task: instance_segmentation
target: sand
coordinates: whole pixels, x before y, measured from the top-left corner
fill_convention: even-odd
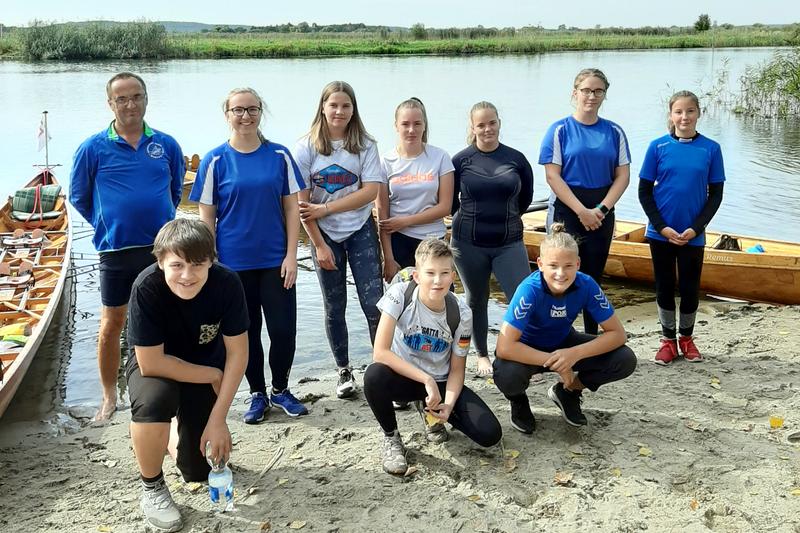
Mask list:
[[[640,363],[633,377],[584,395],[589,427],[568,427],[545,394],[555,375],[528,389],[539,427],[533,436],[523,435],[509,426],[509,406],[491,382],[468,375],[468,385],[477,390],[499,416],[504,430],[503,447],[481,450],[456,431],[445,445],[426,443],[420,418],[412,411],[399,412],[399,422],[413,468],[405,478],[383,474],[379,461],[381,434],[363,397],[348,401],[335,399],[333,373],[327,370],[298,383],[299,372],[291,379],[294,393],[309,400],[310,415],[294,419],[274,410],[260,426],[243,425],[244,395],[236,398],[228,420],[235,444],[233,469],[237,492],[237,512],[220,515],[210,512],[205,486],[181,482],[174,464],[167,458],[164,471],[189,532],[323,531],[327,532],[376,531],[514,532],[519,531],[777,531],[800,532],[800,445],[786,439],[800,428],[800,307],[716,303],[704,299],[699,310],[696,337],[708,360],[694,365],[681,360],[664,369],[650,362],[658,344],[659,330],[652,302],[630,305],[619,310]],[[59,411],[43,421],[4,425],[0,437],[0,531],[109,532],[144,531],[144,523],[139,508],[140,486],[128,435],[129,410],[122,410],[108,424],[98,426]],[[259,473],[280,447],[284,453],[275,467],[259,479]],[[783,415],[784,428],[769,429],[769,415]],[[241,502],[251,483],[256,488]],[[75,417],[89,414],[73,408]]]

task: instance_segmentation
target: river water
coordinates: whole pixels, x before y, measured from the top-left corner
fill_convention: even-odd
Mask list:
[[[619,123],[628,135],[633,161],[631,173],[635,179],[649,141],[665,132],[666,100],[674,90],[690,89],[707,101],[723,69],[728,75],[727,90],[735,90],[745,69],[769,59],[776,49],[681,50],[569,52],[527,56],[461,57],[366,57],[322,59],[214,60],[151,62],[39,63],[0,62],[0,116],[2,120],[0,195],[6,196],[33,174],[32,164],[44,162],[44,153],[36,151],[35,135],[42,110],[49,111],[50,162],[64,165],[55,172],[67,186],[72,153],[84,138],[106,127],[113,116],[105,103],[105,83],[113,73],[127,69],[142,74],[148,86],[149,102],[146,119],[150,125],[174,135],[186,154],[203,153],[227,139],[227,129],[221,109],[222,98],[234,87],[249,86],[258,90],[270,106],[263,129],[267,137],[290,147],[308,130],[323,85],[334,79],[348,80],[355,88],[363,121],[383,152],[394,144],[393,113],[398,102],[415,95],[425,102],[429,115],[430,142],[453,153],[464,147],[468,109],[475,101],[490,100],[501,110],[503,142],[522,151],[534,165],[536,198],[548,196],[542,167],[536,164],[540,139],[551,122],[571,112],[570,97],[572,78],[583,67],[603,68],[612,84],[600,115]],[[724,203],[710,226],[721,231],[800,241],[800,122],[745,118],[711,105],[697,128],[722,144],[727,178]],[[98,404],[100,395],[94,351],[99,315],[99,290],[96,272],[89,271],[75,277],[74,294],[55,328],[61,328],[42,349],[18,395],[22,397],[31,381],[48,375],[46,401],[38,401],[35,409],[10,408],[6,418],[41,416],[57,405]],[[302,260],[298,283],[298,348],[295,366],[305,371],[334,368],[323,330],[320,292],[308,259]],[[348,307],[353,362],[366,363],[371,355],[365,323],[353,289]],[[90,270],[96,259],[84,221],[74,214],[75,250],[82,254],[75,264]],[[645,220],[637,200],[635,180],[618,205],[618,218]],[[501,320],[503,305],[495,302],[490,307],[490,325]],[[302,246],[298,256],[308,258],[309,250]]]

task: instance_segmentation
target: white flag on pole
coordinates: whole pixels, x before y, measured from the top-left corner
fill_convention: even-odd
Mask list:
[[[37,136],[38,146],[37,151],[40,151],[46,146],[44,145],[53,138],[46,132],[45,119],[43,114],[37,131]]]

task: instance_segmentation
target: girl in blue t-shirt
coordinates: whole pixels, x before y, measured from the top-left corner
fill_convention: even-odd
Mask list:
[[[628,377],[636,368],[636,358],[632,350],[625,345],[626,333],[610,302],[600,287],[590,276],[578,271],[581,263],[576,242],[561,223],[554,223],[549,234],[541,244],[537,271],[529,275],[519,286],[510,302],[498,337],[494,365],[494,382],[511,403],[511,425],[525,434],[535,431],[535,421],[526,393],[532,376],[543,371],[557,372],[562,379],[548,390],[548,396],[559,408],[565,421],[574,426],[584,425],[588,422],[581,409],[581,395],[584,388],[595,391],[602,385]],[[575,332],[572,324],[581,312],[594,318],[602,327],[604,333],[598,336]]]
[[[541,143],[539,163],[545,166],[547,182],[554,194],[552,220],[564,223],[568,232],[578,237],[582,271],[599,283],[606,263],[614,230],[614,207],[628,186],[630,174],[630,152],[625,134],[617,124],[598,116],[599,110],[606,96],[609,83],[604,73],[597,68],[580,70],[574,81],[572,96],[575,106],[575,113],[551,125]],[[598,333],[597,324],[590,315],[584,314],[584,330],[592,335]]]
[[[375,142],[367,132],[360,118],[353,88],[344,81],[334,81],[324,86],[309,133],[298,142],[294,154],[309,189],[300,193],[300,216],[312,244],[312,255],[323,298],[326,334],[338,369],[337,398],[352,397],[358,391],[349,361],[349,343],[346,318],[347,290],[346,271],[349,264],[362,309],[367,320],[370,337],[373,343],[380,316],[377,304],[383,294],[380,252],[372,208],[381,184],[385,182]]]
[[[677,358],[679,350],[687,361],[700,362],[702,357],[692,337],[699,300],[698,295],[703,262],[705,239],[705,228],[719,208],[722,200],[725,177],[720,144],[696,132],[696,124],[701,112],[697,96],[689,91],[678,91],[669,100],[668,134],[650,142],[640,173],[639,199],[649,220],[646,235],[650,245],[657,296],[658,311],[663,337],[655,358],[656,364],[667,365]],[[676,267],[680,301],[680,313],[677,321],[675,299]]]
[[[288,380],[295,353],[297,250],[300,224],[297,192],[305,188],[299,169],[287,148],[266,139],[259,128],[265,109],[265,103],[254,89],[240,88],[230,92],[223,103],[223,110],[231,132],[228,141],[210,151],[201,161],[190,199],[199,203],[200,217],[214,233],[220,262],[236,272],[244,287],[250,322],[248,333],[249,357],[246,375],[251,394],[250,407],[243,417],[246,423],[254,424],[263,420],[270,405],[282,408],[290,417],[306,414],[308,409],[293,396],[288,387]],[[268,395],[264,375],[264,352],[261,341],[262,309],[270,338],[269,361],[272,385]]]

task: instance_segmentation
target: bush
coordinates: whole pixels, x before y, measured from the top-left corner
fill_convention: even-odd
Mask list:
[[[705,31],[709,30],[711,26],[710,19],[708,14],[701,14],[698,18],[694,25],[695,30],[699,32]]]
[[[145,23],[99,24],[101,23],[48,25],[36,20],[30,27],[20,33],[21,56],[27,60],[82,60],[105,59],[137,59],[166,57],[168,52],[167,34],[163,25],[152,23]]]

